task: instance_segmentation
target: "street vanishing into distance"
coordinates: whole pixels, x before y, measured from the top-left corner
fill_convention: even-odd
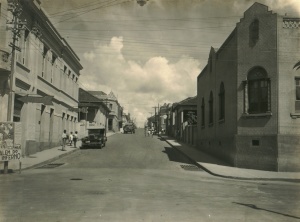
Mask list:
[[[84,222],[93,221],[149,222],[154,221],[174,222],[213,221],[300,221],[300,187],[298,182],[274,181],[242,180],[229,179],[213,176],[203,170],[196,167],[178,151],[156,136],[145,138],[143,129],[138,129],[135,134],[124,134],[118,133],[109,137],[106,146],[101,149],[81,149],[52,163],[51,167],[39,167],[22,171],[21,174],[16,173],[1,175],[0,216],[0,222],[32,222],[37,221],[44,222],[49,221],[53,222],[76,221]]]

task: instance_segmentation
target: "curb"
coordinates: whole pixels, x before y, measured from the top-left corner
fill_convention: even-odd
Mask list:
[[[174,146],[164,138],[160,137],[163,140],[167,142],[170,146],[174,148],[182,154],[197,166],[205,171],[211,175],[223,178],[230,179],[254,181],[276,181],[293,182],[300,183],[300,179],[279,178],[249,178],[234,176],[228,176],[215,173],[211,171],[202,165],[197,162],[189,156],[179,149]]]
[[[21,168],[21,171],[30,169],[42,166],[43,165],[50,163],[61,158],[71,154],[79,151],[81,149],[79,148],[72,150],[68,152],[60,154],[60,155],[54,157],[38,163],[32,165],[24,168]],[[15,172],[19,171],[19,169],[13,169],[13,172]]]

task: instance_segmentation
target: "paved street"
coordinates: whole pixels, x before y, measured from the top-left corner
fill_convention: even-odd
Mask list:
[[[189,221],[300,221],[300,188],[299,183],[291,182],[245,181],[215,177],[195,167],[184,157],[167,143],[156,137],[145,137],[142,130],[137,130],[136,134],[116,134],[110,137],[104,149],[86,149],[75,152],[54,162],[61,166],[26,170],[19,174],[0,175],[1,184],[0,207],[0,221],[53,221],[57,222],[72,221]]]

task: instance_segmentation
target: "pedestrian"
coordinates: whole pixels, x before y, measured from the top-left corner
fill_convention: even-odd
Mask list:
[[[69,137],[69,145],[72,146],[73,139],[73,135],[71,131]]]
[[[65,148],[67,140],[67,134],[65,129],[62,134],[62,151],[65,151]]]
[[[145,138],[147,135],[147,126],[145,125],[144,130]]]
[[[77,133],[79,132],[75,131],[75,134],[73,136],[74,147],[76,148],[76,143],[78,138],[78,134]]]

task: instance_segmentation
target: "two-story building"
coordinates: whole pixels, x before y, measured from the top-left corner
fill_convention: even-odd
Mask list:
[[[95,126],[101,126],[105,127],[107,132],[108,127],[107,125],[109,113],[110,113],[110,109],[107,106],[104,101],[94,96],[87,91],[81,88],[79,88],[79,95],[78,114],[79,112],[78,121],[80,122],[80,126],[79,129],[80,135],[87,135],[87,130],[86,130],[89,125],[89,124],[93,124]]]
[[[103,101],[107,106],[110,110],[108,117],[108,119],[107,126],[109,131],[118,132],[119,132],[122,127],[123,112],[123,108],[119,103],[117,98],[112,91],[108,94],[103,93],[105,92],[99,91],[88,91],[89,93]]]
[[[300,171],[300,166],[299,158],[300,154],[300,99],[298,90],[300,81],[300,70],[293,68],[300,59],[300,18],[280,15],[269,10],[267,6],[255,2],[245,13],[231,33],[219,49],[211,48],[207,64],[197,78],[198,116],[198,136],[197,147],[202,150],[226,160],[234,166],[239,167],[275,171]]]
[[[0,121],[8,121],[21,122],[22,130],[21,138],[22,142],[21,146],[23,154],[28,155],[39,151],[57,146],[61,144],[61,133],[65,128],[68,132],[75,131],[78,120],[77,113],[70,109],[78,106],[78,81],[82,67],[80,63],[79,58],[66,41],[55,28],[47,16],[39,0],[35,0],[19,1],[18,7],[23,8],[18,19],[24,23],[16,44],[20,51],[15,50],[15,60],[7,59],[7,53],[11,53],[11,49],[7,45],[12,41],[10,30],[6,31],[6,20],[12,21],[12,14],[7,9],[7,4],[6,0],[1,0],[1,9],[0,28],[1,38],[0,51],[2,60],[0,64],[0,81],[1,85],[0,104],[1,110]],[[11,108],[13,118],[8,118]],[[48,102],[42,99],[48,97]],[[17,6],[13,3],[10,7]],[[12,61],[12,67],[8,66]]]

